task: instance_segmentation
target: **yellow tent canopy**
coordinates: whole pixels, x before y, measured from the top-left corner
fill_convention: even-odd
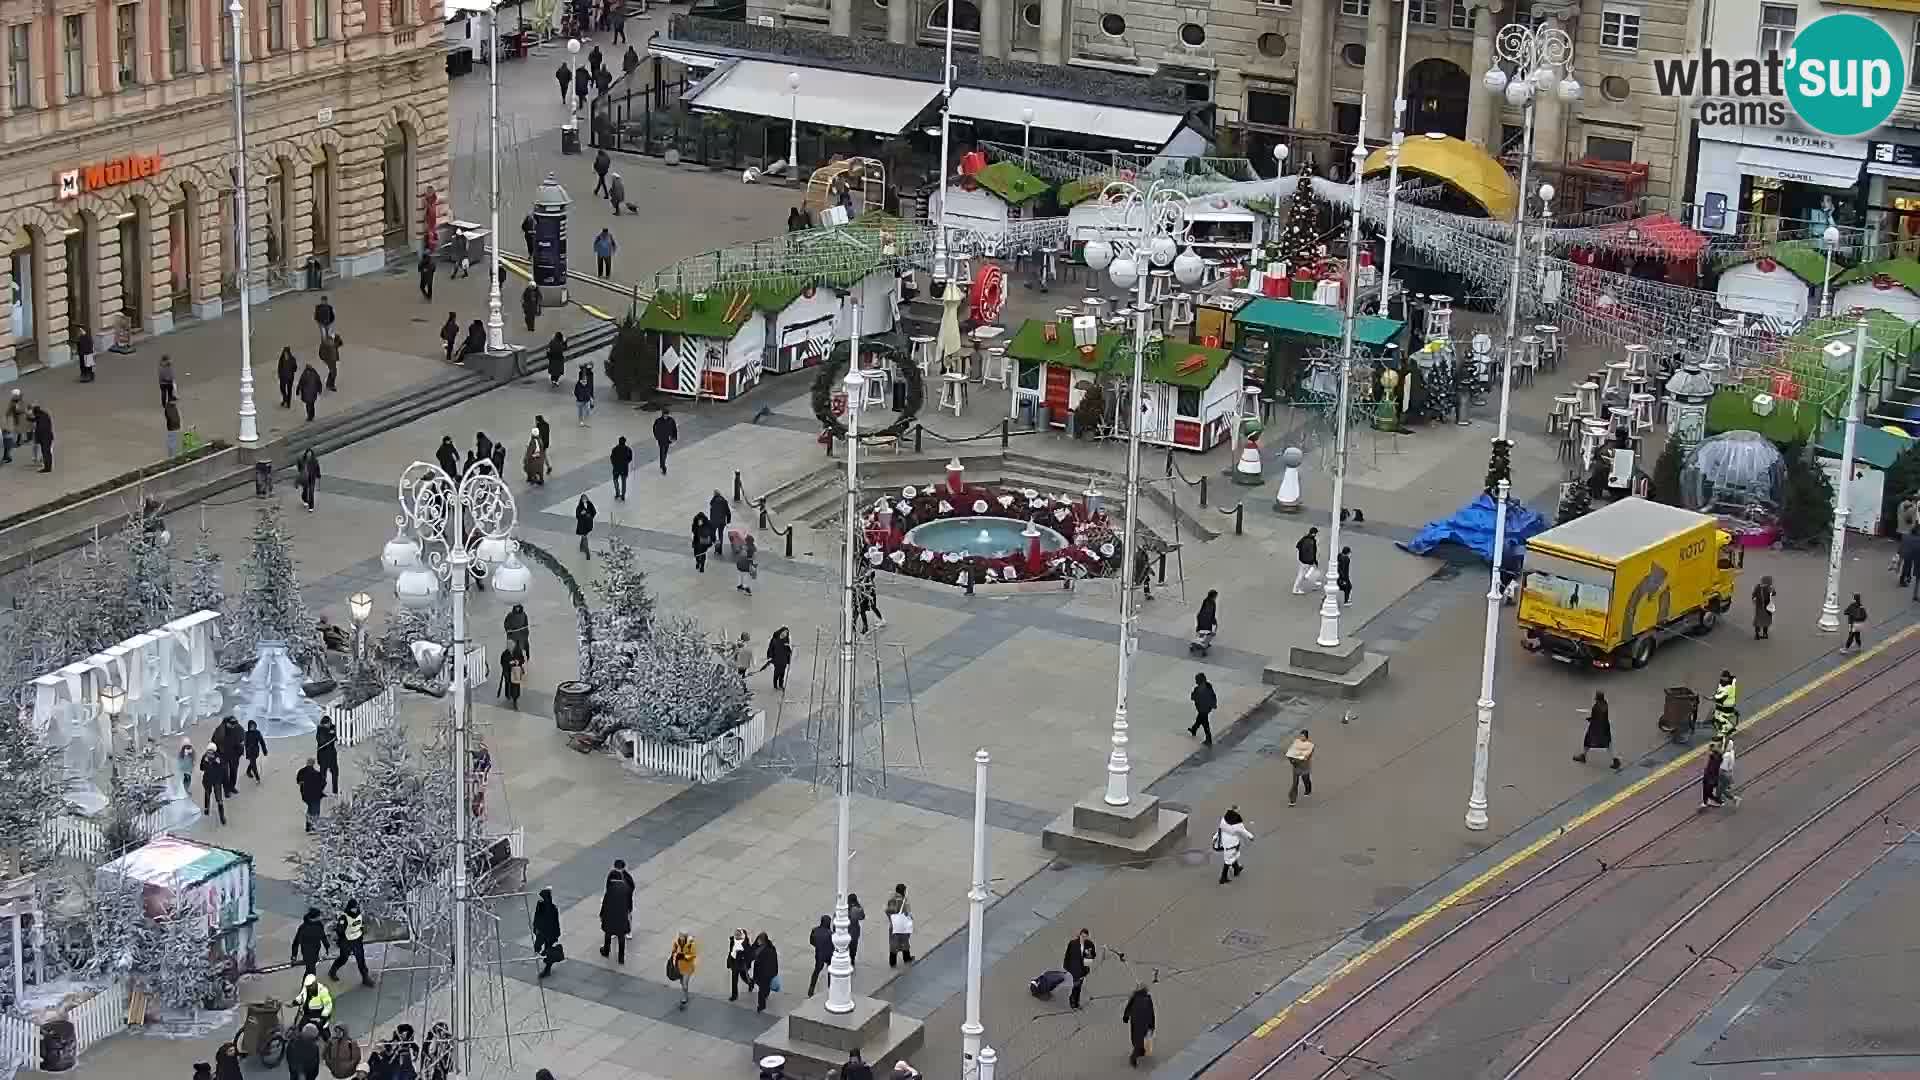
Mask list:
[[[1516,192],[1514,182],[1501,165],[1477,146],[1450,136],[1435,137],[1421,135],[1405,138],[1399,154],[1401,170],[1425,174],[1453,185],[1485,210],[1491,217],[1503,219],[1511,217],[1515,204]],[[1363,177],[1388,174],[1389,169],[1386,147],[1372,151],[1363,164]]]

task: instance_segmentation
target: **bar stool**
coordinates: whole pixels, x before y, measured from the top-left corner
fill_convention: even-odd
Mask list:
[[[890,371],[885,368],[863,368],[861,372],[865,389],[864,404],[870,406],[879,406],[889,402],[890,378]]]
[[[1451,305],[1453,298],[1443,294],[1434,294],[1429,299],[1431,305],[1427,308],[1425,334],[1428,339],[1441,338],[1450,336],[1451,320]]]
[[[1606,395],[1616,394],[1623,391],[1624,386],[1623,377],[1628,374],[1630,369],[1629,362],[1624,360],[1609,363],[1606,368],[1602,391]]]
[[[1575,385],[1577,399],[1576,416],[1583,417],[1592,417],[1598,415],[1600,408],[1600,384],[1590,379]]]
[[[1152,269],[1149,274],[1150,279],[1147,297],[1149,303],[1157,305],[1167,297],[1173,290],[1173,277],[1170,269]]]
[[[1708,348],[1705,362],[1709,364],[1716,363],[1730,366],[1732,362],[1733,331],[1723,325],[1715,328],[1709,335]]]
[[[933,336],[923,335],[915,335],[910,338],[911,347],[910,359],[919,369],[923,376],[930,374],[933,363],[936,358],[936,340]]]
[[[1172,311],[1169,320],[1169,325],[1176,327],[1193,325],[1194,321],[1194,300],[1191,292],[1181,291],[1173,294],[1172,298]]]
[[[987,358],[983,370],[982,383],[995,385],[1003,389],[1007,387],[1009,380],[1006,346],[993,346],[986,350]]]
[[[1557,459],[1571,462],[1575,454],[1579,423],[1576,418],[1568,417],[1559,432],[1560,437],[1556,447],[1556,455]]]
[[[1543,340],[1539,335],[1529,334],[1520,338],[1520,349],[1515,361],[1515,377],[1516,385],[1531,385],[1534,381],[1539,365],[1540,350]]]
[[[957,283],[964,288],[971,283],[973,276],[971,265],[973,255],[963,252],[950,252],[948,256],[949,266],[949,284]]]
[[[1579,454],[1576,462],[1583,468],[1592,461],[1594,453],[1597,449],[1607,444],[1611,437],[1611,429],[1608,421],[1603,419],[1587,418],[1582,421],[1581,428]]]
[[[966,377],[964,372],[944,372],[941,377],[941,394],[938,405],[939,410],[950,411],[957,417],[961,415],[965,405]]]
[[[1550,324],[1536,324],[1533,329],[1542,338],[1541,357],[1541,368],[1550,373],[1557,371],[1562,345],[1560,338],[1560,328]]]
[[[1635,434],[1651,430],[1654,424],[1654,406],[1656,398],[1652,393],[1638,392],[1629,395],[1633,429]]]
[[[1126,314],[1117,314],[1107,318],[1102,324],[1106,330],[1114,332],[1124,332],[1129,329],[1130,319]]]
[[[1631,373],[1644,376],[1649,372],[1651,351],[1650,347],[1642,343],[1633,343],[1625,346],[1625,359]]]
[[[1607,416],[1610,433],[1624,430],[1632,434],[1632,409],[1628,406],[1608,407]]]
[[[1708,361],[1700,365],[1702,371],[1709,378],[1716,390],[1727,382],[1727,374],[1730,369],[1729,365],[1712,361]]]
[[[1041,291],[1046,291],[1048,284],[1060,280],[1059,248],[1049,245],[1041,249],[1038,267],[1038,285]]]
[[[1548,433],[1552,434],[1571,428],[1576,417],[1579,406],[1579,397],[1573,394],[1562,394],[1555,397],[1548,416]]]
[[[1089,290],[1082,302],[1083,313],[1094,316],[1097,320],[1103,317],[1109,306],[1109,301],[1096,290]]]

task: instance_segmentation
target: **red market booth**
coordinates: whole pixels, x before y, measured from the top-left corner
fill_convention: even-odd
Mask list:
[[[1143,396],[1138,414],[1143,442],[1202,452],[1230,439],[1234,413],[1245,382],[1242,364],[1225,350],[1169,339],[1150,342],[1143,366]],[[1009,414],[1015,420],[1033,419],[1064,428],[1090,385],[1099,385],[1112,403],[1129,388],[1132,366],[1132,350],[1129,335],[1105,332],[1084,348],[1076,344],[1072,324],[1064,320],[1026,319],[1006,346],[1011,368]]]

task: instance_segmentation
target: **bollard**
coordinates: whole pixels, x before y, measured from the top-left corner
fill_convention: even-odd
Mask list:
[[[835,441],[830,435],[823,440],[825,447],[826,457],[831,460],[834,456],[834,445]]]
[[[1003,451],[1009,447],[1010,432],[1008,419],[1002,418],[1000,426],[1000,440]]]
[[[974,595],[974,586],[970,569],[961,571],[961,581],[963,585],[965,595],[970,596]]]
[[[1236,536],[1243,535],[1244,504],[1237,504],[1233,512],[1235,519],[1234,531]]]
[[[916,423],[914,434],[914,446],[916,454],[923,452],[923,442],[924,426]]]
[[[744,496],[741,470],[735,470],[733,474],[733,482],[732,501],[737,503],[742,501]]]
[[[1208,484],[1209,480],[1208,476],[1203,474],[1200,478],[1198,483],[1199,497],[1199,506],[1204,509],[1208,504]]]
[[[795,527],[791,525],[785,530],[785,556],[789,559],[794,558],[794,539]]]
[[[1166,584],[1167,562],[1167,554],[1164,550],[1158,553],[1158,583],[1164,586]]]
[[[769,518],[765,498],[757,502],[758,516],[758,527],[763,530],[769,528]]]

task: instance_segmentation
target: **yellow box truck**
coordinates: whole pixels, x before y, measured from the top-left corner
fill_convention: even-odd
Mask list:
[[[1528,539],[1518,611],[1524,646],[1565,663],[1601,668],[1644,667],[1661,639],[1679,634],[1710,631],[1733,602],[1737,576],[1731,538],[1711,516],[1638,498],[1626,498]]]

